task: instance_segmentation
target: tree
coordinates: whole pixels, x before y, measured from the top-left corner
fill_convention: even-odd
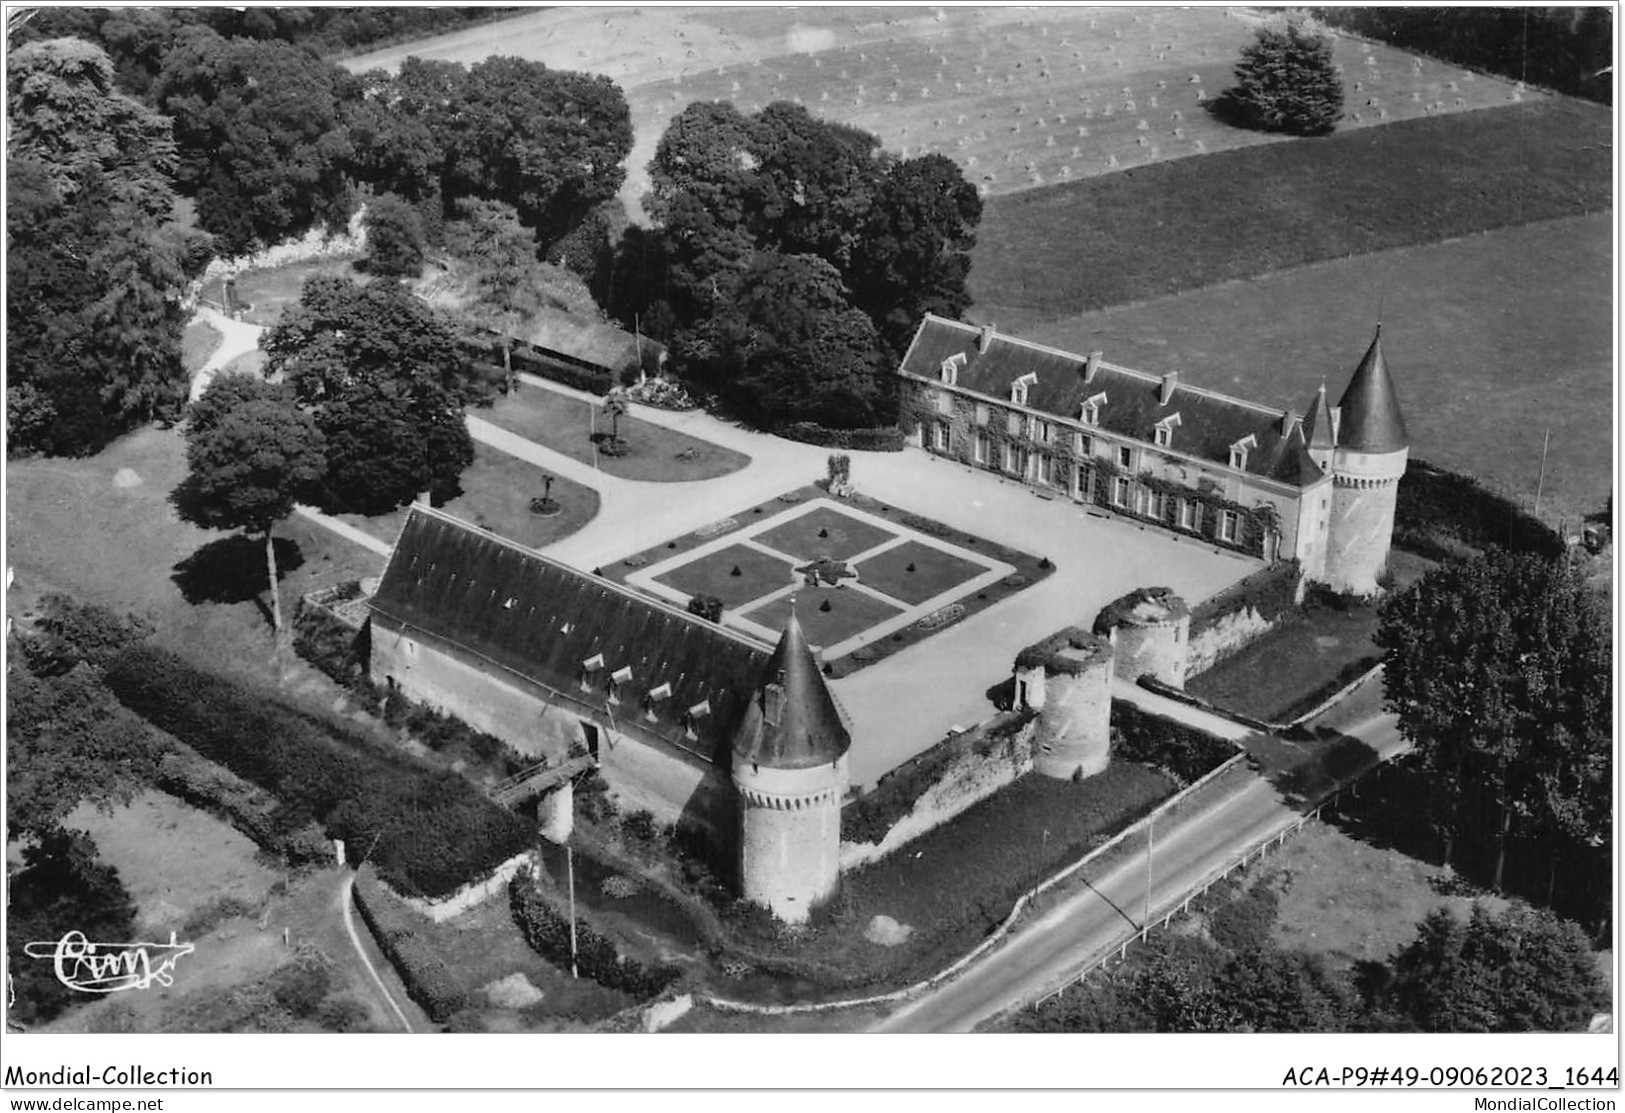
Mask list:
[[[424,257],[424,236],[421,221],[416,210],[402,199],[392,194],[386,194],[372,200],[367,206],[363,223],[367,239],[366,270],[373,275],[415,277],[421,274]]]
[[[173,118],[180,157],[177,180],[183,192],[196,197],[198,222],[235,254],[257,243],[272,243],[320,223],[343,224],[352,206],[346,170],[353,158],[344,121],[345,109],[360,98],[361,84],[340,67],[286,42],[226,39],[207,27],[195,26],[184,29],[165,56],[153,89],[155,104]]]
[[[1611,783],[1611,629],[1599,600],[1567,560],[1496,551],[1474,559],[1443,565],[1382,605],[1376,641],[1383,651],[1387,707],[1399,716],[1399,728],[1415,749],[1403,759],[1420,769],[1433,785],[1432,820],[1444,839],[1447,865],[1457,839],[1463,837],[1463,799],[1474,790],[1488,793],[1497,812],[1494,887],[1502,885],[1507,839],[1517,830],[1560,830],[1578,839],[1607,838]]]
[[[1255,31],[1255,41],[1244,48],[1235,72],[1237,84],[1226,92],[1221,101],[1222,111],[1233,113],[1247,126],[1297,135],[1318,135],[1331,133],[1342,114],[1344,95],[1342,80],[1333,60],[1333,42],[1315,22],[1300,12],[1271,19]]]
[[[9,914],[7,928],[8,970],[16,997],[11,1016],[24,1023],[46,1022],[83,997],[56,979],[51,962],[27,955],[27,942],[54,943],[71,930],[79,932],[92,942],[133,942],[136,909],[115,868],[99,860],[97,844],[86,833],[54,830],[23,851],[24,866],[8,879]]]
[[[369,513],[387,512],[427,489],[445,496],[455,490],[458,476],[473,461],[474,451],[463,416],[463,405],[481,396],[455,332],[432,309],[395,282],[359,285],[342,277],[316,276],[307,281],[299,301],[263,339],[267,376],[284,375],[301,404],[311,412],[326,441],[327,459],[324,499],[333,509]]]
[[[316,484],[325,472],[325,441],[313,417],[299,409],[291,389],[244,373],[217,377],[205,391],[187,429],[188,474],[172,496],[182,517],[206,528],[236,530],[263,535],[272,605],[273,628],[280,639],[283,628],[272,530]]]
[[[1519,904],[1496,916],[1477,903],[1466,925],[1448,909],[1436,909],[1419,924],[1417,937],[1395,956],[1390,990],[1394,1005],[1424,1032],[1582,1031],[1594,1014],[1607,1006],[1608,994],[1587,940],[1577,925]]]
[[[505,388],[511,395],[515,386],[511,359],[512,345],[528,320],[542,307],[544,277],[537,257],[535,234],[521,223],[516,209],[506,203],[485,199],[466,199],[458,203],[460,219],[446,227],[446,251],[473,269],[476,300],[465,312],[479,326],[496,333],[502,346]]]
[[[110,64],[104,52],[76,39],[32,43],[13,52],[8,77],[8,141],[7,374],[8,412],[21,420],[11,431],[10,450],[69,454],[92,453],[139,420],[171,415],[185,399],[188,379],[180,357],[186,315],[179,302],[195,246],[190,236],[167,224],[174,196],[168,176],[176,155],[167,120],[112,90]]]

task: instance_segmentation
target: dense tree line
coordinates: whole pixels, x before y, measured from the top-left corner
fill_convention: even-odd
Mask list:
[[[186,318],[179,299],[189,275],[200,270],[211,248],[206,239],[170,223],[177,153],[167,119],[114,90],[111,64],[104,51],[74,39],[29,44],[10,53],[8,77],[7,419],[12,453],[88,454],[140,421],[175,416],[188,391],[179,345]]]
[[[1497,550],[1473,559],[1444,564],[1382,605],[1377,641],[1384,654],[1386,701],[1413,747],[1400,761],[1423,775],[1429,787],[1428,816],[1442,842],[1444,862],[1451,864],[1459,844],[1469,842],[1493,856],[1492,886],[1501,888],[1509,843],[1520,840],[1540,845],[1553,864],[1606,848],[1612,832],[1612,631],[1606,607],[1570,560]]]
[[[1558,8],[1495,6],[1439,8],[1419,7],[1314,8],[1316,16],[1329,25],[1474,69],[1528,82],[1606,104],[1612,103],[1613,9],[1605,4],[1580,7]]]
[[[904,160],[883,151],[873,134],[815,118],[799,105],[780,102],[747,116],[729,103],[696,102],[671,121],[650,166],[652,189],[644,204],[655,224],[653,231],[628,230],[613,268],[598,277],[603,297],[626,320],[636,312],[652,334],[666,338],[679,372],[761,425],[776,426],[804,420],[844,429],[892,422],[896,414],[890,371],[925,311],[956,317],[970,304],[965,283],[982,203],[953,162],[938,154]]]
[[[1016,1030],[1035,1032],[1469,1032],[1582,1031],[1610,997],[1587,939],[1576,925],[1543,912],[1515,905],[1496,915],[1476,902],[1466,917],[1438,908],[1417,925],[1417,935],[1388,961],[1359,963],[1353,970],[1338,969],[1316,954],[1280,948],[1271,939],[1278,897],[1261,881],[1242,894],[1207,898],[1205,932],[1160,932],[1133,950],[1128,965],[1093,975],[1081,985],[1014,1018]]]

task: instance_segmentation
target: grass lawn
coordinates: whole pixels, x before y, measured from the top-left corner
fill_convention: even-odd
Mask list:
[[[984,319],[1007,308],[1052,317],[1145,299],[1330,259],[1438,241],[1491,229],[1609,210],[1612,202],[1611,112],[1604,106],[1565,100],[1547,101],[1425,119],[1180,160],[1000,199],[987,206],[978,232],[970,287]]]
[[[862,583],[910,605],[917,605],[981,574],[985,568],[936,548],[910,539],[855,566]]]
[[[591,436],[609,431],[611,422],[590,403],[544,388],[529,387],[497,401],[491,410],[478,413],[484,419],[582,463],[596,466],[607,474],[624,479],[657,482],[680,482],[716,478],[740,470],[750,462],[749,457],[706,441],[641,420],[629,414],[619,419],[619,434],[631,450],[624,456],[614,457],[598,453]]]
[[[195,321],[187,326],[182,336],[182,366],[190,373],[194,373],[202,368],[219,345],[222,339],[221,333],[211,325],[203,321]]]
[[[795,611],[811,646],[820,647],[836,645],[887,619],[901,613],[902,609],[859,591],[820,584],[817,588],[799,588],[795,597]],[[790,617],[791,597],[783,597],[744,613],[743,617],[770,630],[781,631]]]
[[[1047,320],[980,306],[975,312],[1036,341],[1079,352],[1102,348],[1108,360],[1150,371],[1187,369],[1192,383],[1302,412],[1324,380],[1334,403],[1367,346],[1380,309],[1386,360],[1403,405],[1414,457],[1483,478],[1529,506],[1535,493],[1545,430],[1552,431],[1541,507],[1551,523],[1565,515],[1571,523],[1601,505],[1613,486],[1611,393],[1613,385],[1613,234],[1611,217],[1604,213],[1496,231],[1439,244],[1380,252],[1127,306]]]
[[[897,536],[888,530],[854,518],[830,507],[819,507],[784,524],[756,535],[754,539],[766,546],[794,557],[799,561],[811,561],[819,559],[846,560]]]
[[[461,476],[462,494],[440,507],[446,512],[530,548],[542,548],[577,531],[598,513],[599,501],[597,492],[556,475],[550,492],[563,509],[559,515],[544,518],[529,511],[530,500],[543,493],[546,472],[532,464],[475,441],[475,461]],[[403,506],[390,513],[371,517],[354,514],[339,515],[340,519],[392,544],[404,524],[409,509]]]
[[[1351,673],[1379,660],[1381,653],[1374,640],[1378,623],[1377,605],[1340,607],[1311,600],[1296,614],[1284,620],[1276,628],[1212,668],[1187,680],[1186,689],[1219,706],[1270,722],[1284,722],[1306,712],[1335,691],[1340,682],[1353,681]],[[1399,589],[1421,578],[1433,563],[1404,551],[1395,551],[1390,566]]]
[[[691,595],[714,595],[722,600],[725,608],[733,609],[790,584],[795,578],[792,570],[783,560],[741,544],[733,544],[656,577],[657,581]]]

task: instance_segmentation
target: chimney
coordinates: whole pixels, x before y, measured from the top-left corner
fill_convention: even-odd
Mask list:
[[[980,353],[986,353],[990,347],[995,331],[995,324],[987,324],[980,327],[977,342],[977,348]]]
[[[1100,350],[1089,352],[1086,358],[1084,373],[1084,382],[1088,384],[1093,382],[1099,369],[1103,354]]]
[[[1159,405],[1166,406],[1171,401],[1178,383],[1179,373],[1177,371],[1165,373],[1162,377],[1159,394]]]
[[[1285,437],[1290,435],[1294,427],[1300,424],[1303,417],[1294,410],[1288,409],[1283,414],[1281,428],[1281,435]]]
[[[785,703],[785,689],[781,683],[768,683],[763,690],[763,719],[769,725],[775,727],[779,726],[782,718],[782,714]]]

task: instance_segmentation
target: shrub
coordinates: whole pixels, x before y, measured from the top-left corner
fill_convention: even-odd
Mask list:
[[[330,989],[331,977],[326,967],[318,961],[308,960],[284,965],[273,972],[267,980],[267,987],[278,1005],[296,1017],[307,1018],[316,1013]]]
[[[24,641],[23,648],[29,658],[30,670],[37,674],[66,671],[79,661],[100,666],[128,646],[144,640],[154,632],[150,623],[132,614],[121,615],[99,605],[78,603],[68,595],[49,593],[41,601],[41,614],[35,624],[43,638]]]
[[[353,690],[361,688],[359,682],[365,679],[370,655],[369,627],[358,630],[335,617],[326,607],[301,599],[295,613],[293,624],[293,645],[297,654],[341,686]],[[370,693],[369,680],[365,686]]]
[[[796,422],[776,428],[773,432],[788,439],[821,447],[865,451],[901,452],[907,440],[901,429],[894,427],[885,427],[854,429],[835,429],[808,422]]]
[[[437,1022],[443,1023],[468,1005],[467,995],[444,963],[415,930],[421,918],[384,888],[369,866],[362,866],[358,872],[354,887],[356,904],[373,935],[402,978],[409,995]]]
[[[718,596],[701,594],[691,597],[687,605],[688,612],[705,618],[713,622],[720,622],[723,614],[723,602]]]
[[[167,651],[139,645],[125,651],[108,666],[107,685],[126,706],[289,805],[294,816],[307,813],[359,855],[370,847],[381,874],[405,892],[440,897],[490,870],[526,846],[529,833],[516,817],[491,803],[463,779],[378,750],[346,725],[322,721],[245,689],[234,681],[200,670]]]
[[[647,810],[638,810],[627,815],[623,823],[623,830],[630,836],[641,841],[652,841],[656,835],[655,819],[652,813]]]
[[[1126,701],[1113,700],[1111,710],[1113,757],[1164,769],[1187,784],[1196,781],[1235,755],[1239,750],[1229,741],[1177,722],[1145,712]]]
[[[345,996],[328,999],[316,1010],[314,1020],[326,1032],[347,1033],[368,1031],[371,1027],[370,1015],[366,1007],[353,998]]]
[[[254,910],[253,906],[238,897],[228,895],[216,898],[197,909],[186,919],[181,928],[181,934],[188,940],[193,940],[207,933],[225,921],[237,917],[250,915]]]
[[[670,966],[650,967],[620,953],[612,942],[578,917],[576,923],[576,964],[582,973],[603,985],[646,999],[656,996],[679,977],[679,970]],[[550,961],[566,969],[571,965],[571,931],[568,916],[556,910],[527,875],[519,873],[510,884],[510,904],[515,920],[530,946]]]

